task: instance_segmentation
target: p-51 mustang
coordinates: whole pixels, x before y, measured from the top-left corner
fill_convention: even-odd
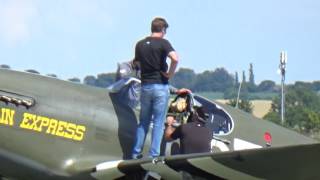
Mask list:
[[[170,149],[163,152],[164,156],[152,159],[129,160],[138,120],[138,111],[128,105],[127,91],[131,81],[124,82],[116,92],[109,90],[65,81],[54,78],[29,73],[0,69],[0,174],[3,178],[23,180],[63,180],[68,179],[91,180],[122,179],[132,179],[146,172],[154,172],[163,179],[183,179],[183,171],[195,177],[207,179],[320,179],[320,174],[318,170],[320,161],[320,145],[314,140],[274,124],[270,122],[258,119],[237,109],[208,100],[200,96],[194,95],[194,99],[208,110],[210,126],[214,134],[211,144],[213,152],[195,154],[177,155],[171,155]],[[145,144],[150,144],[148,137]]]

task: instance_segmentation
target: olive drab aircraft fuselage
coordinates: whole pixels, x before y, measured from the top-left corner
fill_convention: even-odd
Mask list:
[[[235,108],[210,101],[200,96],[194,95],[194,99],[208,110],[208,123],[214,134],[211,142],[212,152],[199,154],[179,155],[171,155],[169,142],[162,156],[156,159],[129,160],[138,122],[139,109],[128,106],[126,91],[130,83],[124,83],[119,92],[114,92],[109,89],[93,87],[77,83],[74,83],[36,74],[0,69],[0,175],[9,179],[27,180],[48,179],[82,179],[91,180],[112,179],[129,177],[133,178],[135,173],[154,171],[163,179],[182,179],[181,172],[209,179],[232,179],[236,177],[244,179],[297,178],[302,173],[310,173],[300,177],[318,177],[312,168],[297,170],[291,175],[285,172],[272,173],[272,168],[266,168],[265,172],[256,167],[258,162],[271,164],[270,158],[261,158],[264,156],[275,157],[274,162],[283,158],[292,164],[283,170],[300,168],[294,166],[295,160],[287,157],[293,150],[298,153],[309,152],[310,160],[309,167],[313,166],[312,160],[319,159],[319,156],[311,156],[319,147],[316,141],[267,121],[256,118]],[[151,137],[147,137],[145,151],[146,155]],[[266,141],[266,135],[273,138]]]

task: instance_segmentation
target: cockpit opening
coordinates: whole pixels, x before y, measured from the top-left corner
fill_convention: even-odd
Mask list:
[[[234,123],[231,117],[222,107],[215,103],[206,99],[206,98],[196,95],[191,94],[186,98],[187,108],[188,110],[182,113],[181,117],[186,121],[186,119],[193,106],[203,106],[205,110],[206,118],[206,126],[210,128],[215,136],[220,136],[230,134],[234,126]],[[139,110],[140,106],[140,96],[141,82],[139,79],[132,77],[124,78],[119,80],[107,88],[112,92],[110,93],[117,93],[120,95],[117,97],[121,98],[122,105],[127,105],[135,111]],[[177,95],[170,101],[176,101],[182,96]],[[167,108],[170,109],[170,107]]]

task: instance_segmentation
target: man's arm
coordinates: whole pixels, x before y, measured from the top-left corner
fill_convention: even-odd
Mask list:
[[[133,69],[138,70],[136,69],[140,69],[140,62],[136,59],[134,57],[134,59],[130,61],[131,65],[132,65]]]
[[[169,85],[169,90],[170,94],[177,94],[178,91],[179,90],[171,85]]]
[[[179,60],[177,53],[175,51],[171,51],[168,56],[169,56],[170,60],[171,58],[171,62],[170,64],[168,74],[170,80],[171,76],[172,78],[174,74]]]
[[[171,125],[169,125],[166,127],[165,134],[165,140],[170,141],[174,140],[171,135],[173,134],[173,132],[177,129],[175,128]]]
[[[167,116],[167,119],[165,131],[164,136],[165,134],[165,140],[170,141],[174,140],[171,135],[173,134],[173,132],[177,129],[172,126],[175,121],[174,117],[172,116]]]
[[[168,56],[171,60],[169,68],[169,71],[167,72],[162,72],[163,75],[169,79],[172,77],[173,77],[174,74],[179,60],[177,53],[175,51],[171,51],[168,55]]]
[[[169,85],[169,90],[170,94],[175,94],[179,95],[184,94],[189,94],[193,92],[189,89],[185,88],[178,89],[174,87],[171,85]]]

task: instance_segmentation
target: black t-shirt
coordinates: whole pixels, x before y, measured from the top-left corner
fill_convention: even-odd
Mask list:
[[[142,84],[168,84],[168,79],[161,74],[160,72],[167,72],[168,66],[166,62],[166,59],[169,53],[174,50],[169,41],[165,39],[157,37],[146,37],[145,39],[141,40],[136,44],[135,53],[135,60],[139,61],[141,66],[141,76]]]
[[[184,124],[178,127],[177,128],[171,135],[171,139],[176,139],[180,138],[180,144],[181,148],[180,149],[182,154],[209,152],[210,152],[211,147],[210,146],[211,140],[213,135],[210,129],[206,127],[202,124],[198,122],[189,122],[191,123]]]

